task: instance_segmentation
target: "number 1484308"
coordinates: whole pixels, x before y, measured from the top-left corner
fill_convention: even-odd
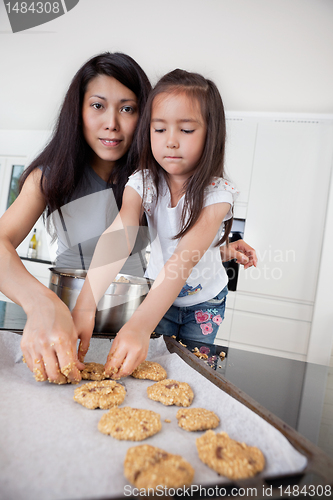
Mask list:
[[[280,495],[286,497],[286,496],[295,497],[299,496],[302,497],[306,496],[318,498],[319,497],[327,497],[331,498],[332,494],[332,487],[329,485],[323,486],[325,485],[318,485],[316,486],[312,485],[308,485],[300,486],[296,485],[290,486],[290,485],[286,487],[279,486]]]
[[[60,3],[55,1],[56,2],[22,2],[9,2],[5,3],[8,14],[12,13],[21,14],[43,14],[48,13],[46,14],[52,13],[56,14],[60,12]]]

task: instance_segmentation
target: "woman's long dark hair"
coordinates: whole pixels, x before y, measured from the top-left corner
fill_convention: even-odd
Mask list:
[[[81,180],[84,167],[91,155],[91,149],[84,138],[82,128],[82,111],[83,99],[88,85],[91,80],[99,75],[104,75],[113,77],[133,92],[138,100],[139,124],[151,86],[147,76],[134,59],[124,53],[112,53],[106,52],[90,59],[80,68],[74,77],[65,96],[51,140],[42,152],[23,173],[20,182],[20,189],[30,173],[38,167],[42,167],[41,189],[46,201],[48,215],[68,202]],[[138,156],[134,132],[133,143],[129,150],[116,164],[110,175],[109,184],[114,183],[114,193],[119,209],[121,204],[124,187],[128,178],[137,167]]]
[[[224,108],[220,94],[215,84],[211,81],[196,73],[191,73],[177,68],[160,79],[150,94],[138,129],[137,140],[140,153],[140,161],[139,166],[142,171],[147,168],[151,171],[158,195],[159,191],[161,172],[168,183],[168,175],[159,165],[152,154],[150,138],[150,128],[152,105],[155,97],[162,93],[173,94],[185,94],[192,99],[196,99],[200,106],[201,112],[207,128],[206,140],[202,154],[195,171],[184,186],[185,199],[181,223],[181,228],[178,234],[173,237],[176,239],[180,238],[194,226],[200,216],[204,203],[205,189],[211,182],[213,177],[224,177],[224,162],[226,131],[226,126]],[[224,233],[217,245],[227,241],[232,225],[232,218],[224,223]]]

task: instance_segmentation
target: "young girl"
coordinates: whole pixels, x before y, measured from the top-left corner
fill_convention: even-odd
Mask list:
[[[131,318],[119,332],[112,345],[105,368],[107,373],[117,373],[116,378],[130,373],[146,358],[151,331],[165,335],[174,335],[185,340],[192,339],[212,343],[224,316],[225,298],[227,294],[227,276],[221,261],[219,245],[227,240],[231,228],[233,205],[237,192],[224,178],[225,121],[223,103],[215,84],[199,75],[177,69],[163,77],[157,84],[149,96],[138,132],[138,148],[140,152],[140,170],[131,176],[125,188],[120,214],[98,242],[86,280],[73,312],[74,321],[80,336],[88,341],[93,330],[93,317],[97,303],[125,260],[118,260],[108,242],[117,241],[123,229],[128,254],[131,250],[143,211],[146,215],[151,235],[151,255],[146,275],[156,281],[147,296]]]

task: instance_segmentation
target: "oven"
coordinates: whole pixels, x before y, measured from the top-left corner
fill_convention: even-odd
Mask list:
[[[239,265],[234,258],[233,260],[223,263],[227,273],[229,279],[228,283],[228,287],[229,291],[237,291],[237,285],[239,269]],[[229,237],[229,242],[234,242],[244,238],[245,219],[238,219],[234,218],[232,228]]]

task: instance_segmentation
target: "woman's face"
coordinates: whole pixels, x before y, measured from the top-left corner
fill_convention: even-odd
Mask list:
[[[82,111],[83,129],[84,138],[93,151],[92,168],[100,167],[111,171],[116,161],[120,159],[130,148],[139,117],[137,97],[133,92],[114,78],[104,75],[99,75],[89,82],[83,101]]]

